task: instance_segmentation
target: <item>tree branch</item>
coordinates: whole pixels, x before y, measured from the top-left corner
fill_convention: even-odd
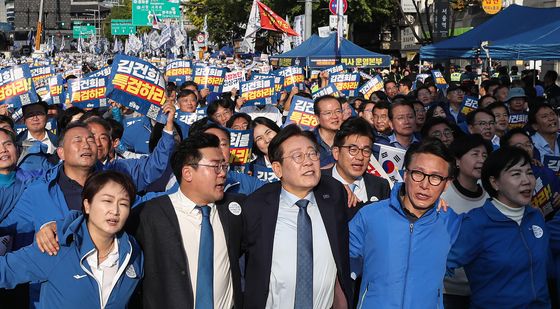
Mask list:
[[[423,40],[419,37],[414,28],[412,24],[408,21],[402,8],[399,0],[392,0],[393,3],[398,7],[402,17],[403,18],[405,23],[412,31],[413,36],[417,39],[420,44],[424,45],[423,42]]]

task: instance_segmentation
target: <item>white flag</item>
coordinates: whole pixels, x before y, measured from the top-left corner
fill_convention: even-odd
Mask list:
[[[254,0],[253,3],[249,18],[247,23],[246,30],[243,42],[241,44],[241,48],[243,52],[251,53],[255,53],[255,48],[256,36],[257,32],[260,28],[260,17],[257,2],[257,0]]]

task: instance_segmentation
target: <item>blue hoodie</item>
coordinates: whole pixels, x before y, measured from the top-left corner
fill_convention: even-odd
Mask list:
[[[399,194],[403,183],[398,183],[392,188],[390,198],[382,201],[364,206],[349,223],[350,237],[350,263],[352,275],[362,275],[358,308],[443,308],[442,297],[442,289],[447,255],[458,233],[460,219],[450,208],[445,212],[436,210],[439,204],[439,198],[432,208],[414,222],[410,221],[401,204]]]
[[[100,284],[93,275],[86,258],[95,248],[88,231],[86,222],[83,216],[73,212],[67,217],[63,223],[58,225],[58,233],[62,243],[57,255],[51,256],[40,252],[36,243],[17,251],[0,257],[0,287],[7,288],[13,288],[18,284],[33,281],[38,281],[42,282],[38,308],[101,308],[101,301]],[[119,259],[117,277],[118,279],[111,292],[105,308],[126,308],[129,300],[136,287],[143,275],[143,255],[138,244],[134,239],[123,232],[117,235]]]
[[[547,281],[547,265],[549,257],[549,233],[542,214],[539,210],[529,206],[525,207],[521,225],[501,213],[494,205],[489,198],[482,207],[471,210],[464,218],[459,236],[449,255],[447,266],[450,270],[460,267],[464,267],[472,291],[471,302],[471,308],[550,308]]]

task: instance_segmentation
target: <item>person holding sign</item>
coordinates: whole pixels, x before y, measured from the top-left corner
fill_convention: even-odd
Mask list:
[[[342,123],[342,114],[343,114],[341,102],[335,97],[331,95],[325,95],[314,100],[314,112],[317,117],[319,125],[314,131],[320,150],[320,164],[322,168],[334,163],[334,159],[332,155],[332,146],[334,142],[334,138]]]
[[[192,91],[187,89],[188,90],[181,90],[177,96],[177,103],[178,107],[181,112],[189,113],[193,113],[196,112],[197,105],[198,105],[196,93]]]

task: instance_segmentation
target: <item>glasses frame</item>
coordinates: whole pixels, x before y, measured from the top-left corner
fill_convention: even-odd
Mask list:
[[[356,156],[358,153],[358,151],[361,151],[363,157],[367,158],[371,158],[370,157],[373,152],[371,148],[372,147],[365,147],[361,148],[355,145],[343,145],[337,147],[344,148],[348,148],[348,153],[352,156]],[[364,153],[365,150],[369,151],[369,154]]]
[[[283,159],[291,158],[295,163],[300,164],[304,162],[306,157],[307,157],[312,161],[317,161],[320,159],[320,155],[319,151],[315,150],[313,150],[306,153],[300,151],[293,153],[291,154],[293,155],[281,157]]]
[[[419,170],[408,170],[407,172],[409,173],[412,180],[419,183],[424,181],[425,178],[428,177],[428,181],[430,185],[434,186],[438,186],[445,181],[451,179],[451,177],[444,177],[440,175],[432,174],[427,174]],[[422,176],[422,178],[420,179],[414,176],[415,175]]]
[[[188,164],[188,166],[198,166],[209,167],[213,167],[216,174],[219,175],[222,171],[226,174],[229,169],[229,163],[224,162],[217,165],[204,164],[198,163]]]

